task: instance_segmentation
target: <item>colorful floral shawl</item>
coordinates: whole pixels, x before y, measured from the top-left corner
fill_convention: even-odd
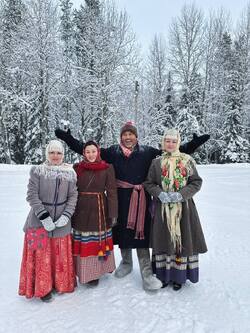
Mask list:
[[[188,178],[192,173],[195,162],[189,155],[180,152],[177,150],[173,153],[168,153],[166,152],[162,154],[161,163],[161,177],[162,187],[165,192],[179,192],[187,183]],[[170,203],[162,204],[162,213],[163,221],[166,220],[173,244],[177,254],[181,253],[182,248],[181,239],[180,221],[182,216],[182,203],[179,202],[175,203]]]

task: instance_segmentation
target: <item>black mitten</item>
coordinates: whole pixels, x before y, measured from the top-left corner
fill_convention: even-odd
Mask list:
[[[193,139],[189,142],[186,143],[180,147],[180,151],[185,153],[187,154],[191,154],[195,152],[197,148],[206,142],[210,137],[210,135],[206,134],[199,136],[198,137],[196,133],[193,134]]]
[[[210,136],[209,134],[206,134],[199,136],[198,137],[196,133],[193,133],[193,138],[192,142],[193,141],[196,148],[197,148],[201,145],[205,143],[205,142],[209,140]]]
[[[71,132],[69,128],[67,131],[65,131],[59,128],[56,128],[55,133],[56,137],[64,141],[66,141],[69,137],[71,134]]]
[[[71,133],[70,129],[69,129],[66,131],[63,130],[59,128],[56,128],[55,133],[56,137],[64,141],[68,146],[71,149],[75,152],[81,155],[82,155],[83,149],[83,143],[72,136]]]

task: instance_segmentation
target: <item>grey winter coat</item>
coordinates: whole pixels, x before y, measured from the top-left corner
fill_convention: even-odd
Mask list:
[[[187,185],[180,190],[181,195],[185,201],[182,204],[182,217],[180,223],[182,242],[182,256],[189,256],[206,252],[207,249],[203,233],[195,204],[192,198],[200,189],[202,184],[202,178],[199,176],[195,167],[193,167],[193,174],[188,179]],[[154,215],[151,234],[151,246],[153,249],[154,253],[165,253],[168,255],[174,255],[175,253],[166,221],[164,222],[162,218],[161,207],[161,202],[158,198],[159,194],[163,191],[161,183],[161,157],[153,160],[146,180],[144,183],[146,190],[156,199],[155,202],[156,205]]]
[[[39,219],[44,213],[48,212],[53,220],[54,222],[63,214],[71,219],[75,209],[78,194],[76,184],[76,174],[72,167],[66,164],[59,166],[49,166],[45,164],[42,164],[37,166],[33,166],[30,171],[30,177],[28,185],[27,200],[31,207],[30,211],[23,229],[25,233],[30,228],[41,228],[42,224]],[[70,219],[66,226],[58,228],[48,233],[49,237],[55,238],[56,237],[63,237],[71,233],[71,223]]]

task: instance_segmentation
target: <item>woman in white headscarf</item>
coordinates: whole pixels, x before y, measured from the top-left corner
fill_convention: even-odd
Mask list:
[[[46,160],[43,164],[35,166],[31,168],[27,194],[27,200],[31,208],[24,226],[25,237],[21,267],[19,289],[19,294],[28,298],[37,297],[44,301],[50,301],[52,298],[52,289],[60,293],[73,292],[76,284],[73,264],[71,234],[71,218],[75,209],[78,194],[76,184],[76,173],[70,165],[63,163],[64,153],[64,149],[62,143],[57,140],[51,140],[46,148]]]
[[[179,290],[188,278],[193,283],[198,282],[199,275],[198,254],[206,252],[207,249],[198,214],[192,197],[200,190],[202,184],[202,180],[198,174],[192,157],[179,151],[180,143],[180,136],[178,131],[174,129],[169,129],[164,135],[162,144],[163,152],[162,156],[153,160],[148,174],[147,179],[144,183],[146,190],[155,198],[156,202],[154,221],[152,229],[151,241],[153,250],[153,268],[157,278],[161,280],[164,287],[172,281],[174,290]]]

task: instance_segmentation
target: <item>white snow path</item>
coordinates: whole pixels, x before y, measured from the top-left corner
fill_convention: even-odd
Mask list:
[[[187,283],[179,292],[175,292],[169,287],[152,294],[143,291],[136,257],[134,252],[134,271],[121,281],[110,275],[102,278],[98,287],[91,289],[84,286],[78,287],[74,293],[55,297],[53,302],[45,304],[38,300],[28,300],[17,295],[20,263],[22,252],[23,234],[22,229],[29,207],[25,200],[27,186],[29,166],[12,166],[0,164],[0,213],[1,221],[0,244],[0,332],[8,333],[23,332],[39,332],[48,333],[53,332],[116,333],[147,333],[151,332],[162,333],[190,333],[250,333],[250,220],[249,216],[250,200],[250,164],[198,166],[198,170],[204,181],[202,189],[195,197],[196,202],[208,246],[208,253],[200,256],[200,282],[196,284]],[[116,247],[116,263],[119,264],[120,258],[119,251]]]

